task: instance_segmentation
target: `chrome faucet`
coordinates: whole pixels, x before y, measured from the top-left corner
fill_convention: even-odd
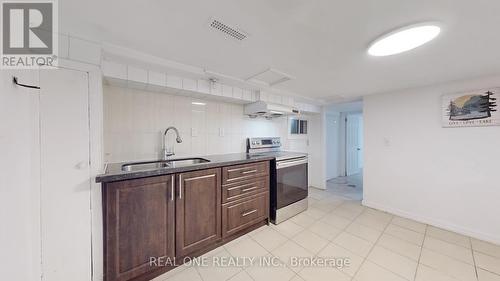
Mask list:
[[[163,160],[167,160],[167,159],[175,154],[173,147],[173,145],[171,151],[166,148],[166,143],[165,145],[166,137],[166,136],[169,130],[174,130],[174,131],[176,135],[176,142],[178,143],[182,143],[182,140],[179,133],[178,129],[172,126],[170,127],[168,127],[164,132],[163,136],[163,140],[162,147],[163,147],[162,152]]]

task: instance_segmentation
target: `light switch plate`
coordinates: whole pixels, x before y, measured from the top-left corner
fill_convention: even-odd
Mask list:
[[[220,137],[224,137],[225,134],[224,129],[225,128],[219,128],[219,135]]]
[[[389,138],[385,137],[384,137],[383,141],[384,139],[384,144],[386,147],[390,147],[391,145],[391,140]]]
[[[193,137],[197,137],[198,136],[198,132],[196,128],[191,128],[191,136]]]

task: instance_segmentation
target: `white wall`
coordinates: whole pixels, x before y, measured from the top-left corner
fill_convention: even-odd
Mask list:
[[[491,87],[500,85],[500,77],[486,77],[486,78],[452,83],[398,92],[368,96],[364,98],[365,146],[364,189],[364,204],[434,225],[489,241],[500,243],[500,182],[498,177],[500,173],[500,127],[462,128],[441,128],[441,94]]]
[[[327,113],[325,122],[326,132],[326,176],[327,180],[340,176],[339,158],[340,148],[340,113]]]
[[[308,158],[309,163],[308,168],[308,173],[309,185],[321,189],[326,189],[326,173],[325,144],[325,115],[323,114],[310,115],[308,119],[308,135],[307,140],[308,148],[305,152],[309,153]]]

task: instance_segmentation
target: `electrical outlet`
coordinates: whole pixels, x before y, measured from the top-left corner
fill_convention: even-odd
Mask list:
[[[196,128],[191,128],[191,136],[193,137],[197,137],[198,136],[198,132]]]

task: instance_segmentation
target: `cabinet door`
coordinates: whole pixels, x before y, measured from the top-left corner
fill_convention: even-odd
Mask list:
[[[183,173],[177,175],[177,181],[178,185],[176,205],[176,253],[177,257],[183,257],[195,252],[208,246],[221,239],[221,174],[220,169],[210,169],[206,170]]]
[[[150,266],[150,257],[165,257],[173,259],[174,255],[174,235],[175,213],[174,175],[116,182],[107,184],[103,188],[105,208],[105,263],[106,267],[105,280],[128,280],[151,271],[161,270],[161,267]]]

